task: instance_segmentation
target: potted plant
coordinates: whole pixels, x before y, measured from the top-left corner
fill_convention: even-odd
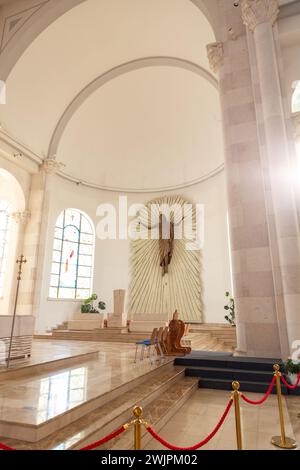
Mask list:
[[[295,385],[297,381],[300,371],[300,362],[297,362],[291,359],[288,359],[284,366],[285,374],[286,372],[288,380],[291,384],[291,385]]]
[[[228,300],[227,304],[224,306],[224,310],[225,310],[228,312],[226,316],[225,317],[226,321],[233,327],[237,326],[236,325],[235,318],[235,304],[234,299],[230,294],[230,292],[226,292],[225,295]]]
[[[98,311],[94,306],[94,303],[98,298],[97,294],[92,294],[92,296],[85,300],[81,306],[81,313],[88,313],[95,314],[99,313],[99,309]],[[98,304],[98,308],[101,310],[105,310],[106,306],[105,302],[101,301]]]

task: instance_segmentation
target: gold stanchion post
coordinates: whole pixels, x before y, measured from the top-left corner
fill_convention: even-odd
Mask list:
[[[134,417],[135,415],[134,426],[134,450],[141,450],[141,439],[142,441],[141,433],[141,429],[143,421],[142,422],[142,417],[143,411],[142,407],[137,406],[133,409]]]
[[[271,443],[276,446],[285,449],[293,449],[297,448],[297,444],[295,440],[286,436],[285,431],[285,425],[284,418],[282,401],[281,384],[281,376],[280,367],[277,363],[273,367],[276,380],[277,395],[279,415],[281,432],[281,436],[276,436],[272,437]]]
[[[240,386],[239,382],[235,381],[232,384],[233,392],[233,396],[235,412],[236,435],[237,443],[237,450],[243,450],[242,441],[241,419],[240,406],[240,391],[239,393]]]

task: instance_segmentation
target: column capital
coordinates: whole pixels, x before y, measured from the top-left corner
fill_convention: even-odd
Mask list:
[[[224,50],[223,43],[221,42],[214,42],[216,43],[211,43],[206,46],[207,50],[207,54],[211,70],[215,73],[217,73],[222,65],[223,65],[224,57]]]
[[[54,175],[61,169],[65,166],[63,163],[57,161],[56,158],[48,158],[44,160],[41,166],[41,169],[48,175]]]
[[[248,27],[250,31],[254,32],[254,31],[259,24],[265,23],[269,23],[273,26],[277,19],[279,13],[278,0],[242,0],[241,3],[242,17],[244,24]]]
[[[20,211],[14,212],[10,214],[11,218],[18,224],[22,225],[26,225],[30,219],[31,217],[31,212],[28,210],[24,210],[26,211]]]

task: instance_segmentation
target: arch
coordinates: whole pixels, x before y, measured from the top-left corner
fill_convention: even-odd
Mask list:
[[[0,199],[5,197],[8,201],[10,205],[12,212],[17,211],[24,211],[26,205],[24,192],[19,182],[15,176],[7,170],[0,168]]]
[[[16,265],[15,263],[19,234],[19,226],[15,225],[12,230],[12,219],[11,214],[14,212],[24,212],[26,205],[25,196],[22,187],[14,175],[5,169],[0,168],[0,310],[2,314],[10,314],[10,305],[14,271]]]
[[[87,214],[78,209],[67,208],[60,213],[57,219],[55,227],[49,290],[49,297],[53,299],[66,299],[70,300],[85,299],[91,296],[92,288],[93,273],[94,261],[95,237],[95,230],[93,222]]]
[[[81,90],[65,110],[58,122],[52,136],[49,147],[48,156],[50,158],[56,155],[61,138],[68,123],[81,105],[90,95],[110,81],[120,76],[142,68],[160,66],[166,66],[180,68],[187,70],[207,80],[218,90],[218,82],[212,74],[202,67],[190,61],[174,57],[162,56],[155,56],[136,59],[119,65],[103,73]]]
[[[24,52],[36,38],[40,34],[57,19],[68,11],[88,0],[64,0],[63,2],[60,0],[45,0],[35,12],[24,23],[20,29],[18,29],[11,39],[2,50],[0,54],[0,66],[1,74],[0,79],[6,81],[15,64]],[[192,2],[204,15],[210,24],[216,35],[215,24],[215,5],[211,5],[213,0],[209,1],[210,7],[207,6],[205,0],[187,0]]]

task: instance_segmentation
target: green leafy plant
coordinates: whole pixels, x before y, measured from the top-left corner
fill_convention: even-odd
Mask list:
[[[94,303],[98,298],[97,294],[92,294],[92,296],[85,300],[81,306],[81,313],[99,313],[99,309],[98,311],[94,306]],[[105,310],[106,306],[105,302],[101,301],[98,304],[98,308],[101,310]]]
[[[288,374],[294,374],[299,375],[300,371],[300,362],[296,362],[291,359],[288,359],[286,363],[284,365],[284,369],[287,375]]]
[[[224,306],[224,310],[228,311],[227,312],[227,314],[225,317],[226,321],[232,326],[236,326],[235,317],[235,303],[233,298],[230,293],[231,292],[226,292],[225,295],[228,300],[228,303]]]
[[[106,308],[106,303],[102,301],[101,300],[98,304],[98,308],[101,310],[105,310]]]

